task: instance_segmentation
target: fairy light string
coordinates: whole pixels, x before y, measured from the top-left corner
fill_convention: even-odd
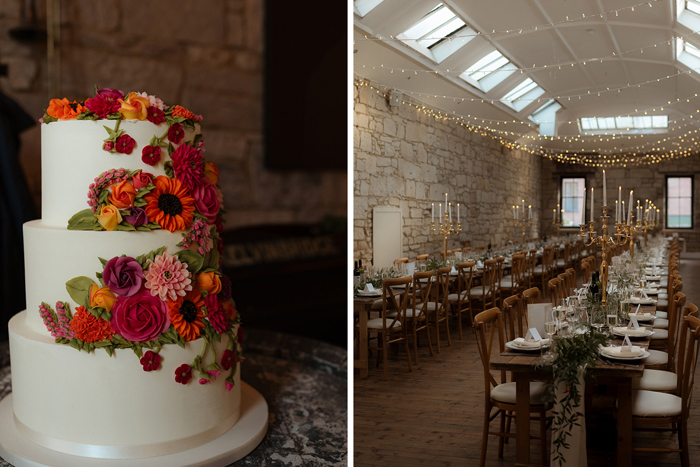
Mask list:
[[[504,146],[510,149],[523,151],[533,155],[537,155],[559,163],[583,165],[589,167],[613,167],[646,166],[666,161],[687,157],[697,153],[700,143],[693,135],[697,135],[698,129],[691,130],[682,135],[664,138],[660,140],[635,147],[619,148],[627,152],[609,153],[604,153],[602,149],[589,149],[583,148],[579,151],[571,149],[558,149],[546,148],[540,145],[532,146],[508,139],[487,128],[477,126],[468,122],[460,116],[450,114],[444,110],[435,108],[423,103],[414,103],[403,100],[402,103],[442,123],[453,123],[461,126],[471,132],[494,139]],[[389,88],[382,89],[367,80],[355,79],[355,85],[359,87],[368,87],[387,101],[390,97]],[[671,139],[688,139],[684,148],[667,149],[662,143],[670,144]],[[642,152],[638,149],[655,145],[660,147],[654,148],[650,151]],[[574,141],[580,140],[581,136],[573,137]]]

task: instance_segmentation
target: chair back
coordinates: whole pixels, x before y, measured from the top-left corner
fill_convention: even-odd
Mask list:
[[[525,255],[519,253],[512,256],[511,277],[511,281],[513,289],[517,290],[524,286],[524,282],[523,278],[525,273],[526,259]]]
[[[484,267],[482,279],[482,288],[484,303],[488,300],[493,303],[494,292],[500,283],[498,263],[497,259],[489,259],[484,261]]]
[[[485,395],[487,403],[490,399],[490,394],[491,388],[499,384],[490,371],[490,359],[495,337],[498,337],[498,349],[499,353],[504,351],[505,347],[504,334],[505,334],[501,311],[494,307],[480,313],[474,317],[473,328],[476,337],[477,345],[483,366],[485,379]],[[505,381],[505,371],[501,371],[501,383]]]
[[[678,360],[680,382],[679,386],[682,403],[682,416],[686,419],[688,418],[690,405],[692,398],[693,387],[697,365],[698,351],[700,348],[700,319],[689,315],[684,318],[681,328],[681,341],[679,344],[679,362]]]
[[[451,267],[446,267],[438,269],[437,273],[437,286],[438,288],[435,295],[436,305],[437,310],[447,309],[447,304],[449,292],[449,281],[450,277]]]
[[[684,314],[683,311],[683,307],[686,302],[686,296],[681,292],[677,292],[673,297],[673,311],[668,313],[668,344],[667,348],[668,356],[668,367],[669,371],[677,371],[674,365],[676,352],[676,347],[678,343],[679,333],[680,326],[686,314],[687,314],[691,311],[689,307]]]
[[[413,297],[414,319],[419,319],[424,318],[428,309],[428,303],[430,303],[432,298],[433,288],[437,283],[434,277],[436,271],[429,271],[415,272],[413,278]]]
[[[462,302],[462,293],[466,291],[467,295],[466,300],[470,299],[468,295],[470,290],[473,279],[473,269],[475,264],[474,260],[469,262],[463,262],[458,265],[458,291],[460,302]]]
[[[407,290],[402,296],[400,300],[397,300],[397,296],[393,292],[392,286],[401,286],[408,287],[412,280],[411,275],[399,278],[388,278],[383,280],[383,290],[382,299],[383,307],[382,312],[383,324],[383,328],[385,332],[397,331],[401,329],[406,316],[406,312],[410,295]],[[387,312],[390,310],[395,310],[397,314],[392,317],[387,318]]]
[[[524,336],[525,329],[527,329],[527,319],[524,315],[523,310],[522,303],[520,299],[517,295],[513,295],[503,300],[503,318],[507,341],[511,341],[516,338]]]
[[[532,288],[525,290],[522,295],[523,296],[524,304],[526,305],[530,304],[541,303],[542,299],[541,298],[541,293],[538,287],[532,287]]]
[[[417,255],[416,259],[420,261],[427,260],[429,258],[429,254],[420,254],[422,255]]]
[[[558,299],[562,298],[561,295],[561,279],[557,277],[549,280],[547,285],[548,287],[548,292],[552,302],[553,306],[556,307],[558,303]]]
[[[565,272],[569,274],[569,295],[573,294],[574,289],[577,289],[577,283],[578,285],[576,272],[574,268],[567,268]]]

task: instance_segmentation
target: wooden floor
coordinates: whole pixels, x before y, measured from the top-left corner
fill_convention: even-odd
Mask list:
[[[410,374],[403,350],[389,355],[389,380],[382,380],[382,368],[377,368],[371,358],[369,377],[361,380],[355,373],[354,392],[354,466],[478,466],[483,422],[484,386],[483,370],[471,329],[467,326],[461,342],[455,329],[451,330],[452,346],[448,347],[446,341],[441,342],[441,353],[431,357],[425,344],[419,348],[419,364]],[[595,416],[588,420],[588,449],[590,466],[615,466],[615,421],[611,415],[614,398],[602,396],[595,400]],[[680,268],[688,303],[700,304],[700,260],[682,259]],[[700,389],[696,386],[692,405],[689,435],[691,465],[700,465]],[[680,465],[679,454],[634,453],[633,462],[634,467]],[[515,464],[515,440],[505,447],[503,459],[498,458],[497,437],[491,436],[487,453],[487,466],[510,466]],[[634,433],[634,446],[651,445],[677,447],[677,438],[670,433]],[[533,439],[531,463],[538,464],[539,441]],[[536,425],[533,421],[532,432],[537,433]]]

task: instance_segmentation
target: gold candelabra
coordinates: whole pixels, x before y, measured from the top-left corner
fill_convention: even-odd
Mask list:
[[[602,258],[600,269],[600,274],[602,287],[602,305],[605,310],[607,303],[607,294],[608,272],[607,254],[608,246],[624,246],[629,239],[625,225],[617,222],[615,224],[616,233],[610,237],[608,235],[608,221],[609,219],[607,206],[603,206],[603,214],[601,217],[601,235],[597,236],[595,229],[595,222],[592,218],[588,224],[588,233],[586,230],[586,224],[580,224],[580,237],[584,245],[588,247],[595,244],[601,246]],[[587,233],[590,241],[586,242],[585,237]]]
[[[556,227],[557,237],[561,236],[560,235],[560,228],[564,226],[563,223],[563,216],[562,218],[563,209],[561,209],[559,213],[557,213],[557,209],[553,209],[553,218],[552,225]],[[557,214],[559,214],[558,219],[557,221]],[[558,209],[559,208],[559,204],[557,204]]]
[[[461,224],[459,221],[459,203],[458,206],[457,220],[456,224],[451,221],[451,203],[447,204],[447,194],[445,194],[446,199],[445,208],[443,216],[443,222],[437,222],[437,230],[435,221],[431,221],[431,233],[443,236],[443,258],[447,260],[447,239],[449,235],[455,235],[460,233],[461,229]],[[448,207],[450,211],[448,212]]]
[[[516,219],[514,220],[515,224],[516,227],[520,227],[522,230],[522,234],[521,239],[523,246],[525,243],[525,239],[526,227],[530,227],[532,223],[532,219],[530,218],[524,219],[526,218],[521,218],[523,219]]]

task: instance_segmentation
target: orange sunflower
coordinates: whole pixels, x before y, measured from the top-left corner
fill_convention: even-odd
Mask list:
[[[180,181],[161,175],[154,180],[155,187],[149,194],[144,197],[147,203],[145,210],[149,221],[158,223],[163,228],[173,232],[176,230],[184,230],[193,222],[194,203],[194,199],[186,188],[182,185]]]
[[[169,310],[169,318],[177,333],[184,338],[188,342],[196,339],[200,336],[202,328],[205,326],[203,322],[204,314],[201,308],[205,305],[205,301],[197,290],[192,290],[183,297],[178,297],[178,300],[167,302]]]

